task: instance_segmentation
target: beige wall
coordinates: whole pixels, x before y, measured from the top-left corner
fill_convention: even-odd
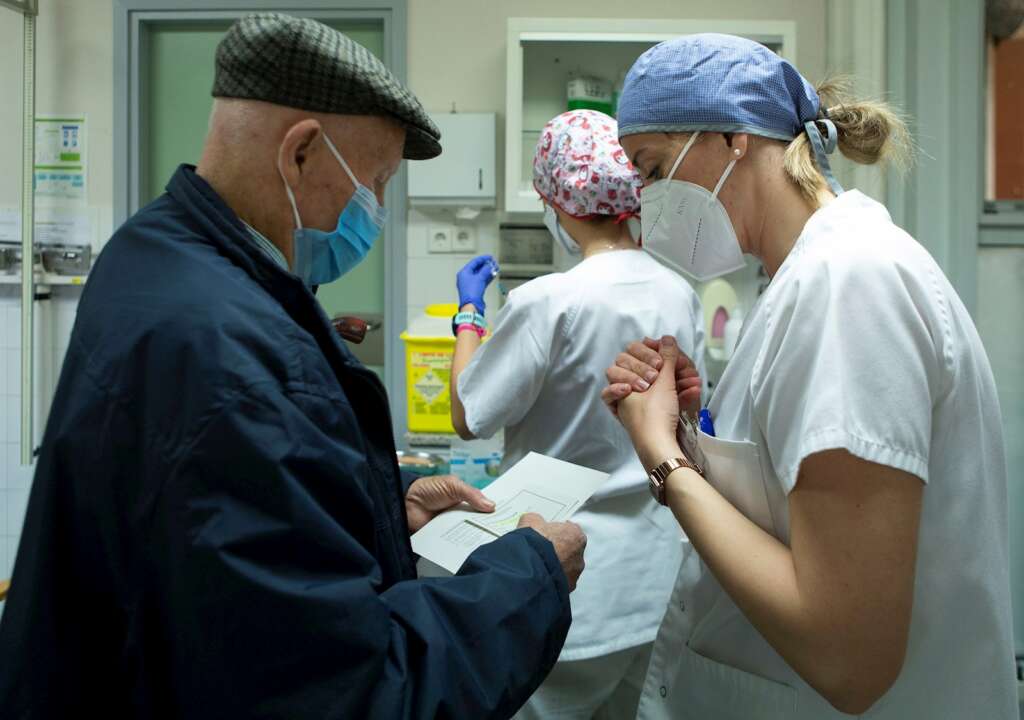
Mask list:
[[[87,115],[88,204],[100,208],[101,224],[108,224],[113,194],[112,162],[113,69],[112,50],[112,0],[43,0],[37,22],[36,114],[83,113]],[[19,204],[21,155],[22,21],[20,15],[6,8],[0,8],[0,96],[6,100],[0,104],[0,199],[0,205],[13,206]]]

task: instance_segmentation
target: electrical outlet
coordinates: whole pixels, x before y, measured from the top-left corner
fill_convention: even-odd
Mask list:
[[[451,253],[453,249],[453,227],[445,225],[431,225],[428,229],[428,253]]]
[[[476,251],[476,228],[471,225],[456,225],[454,229],[455,231],[452,240],[452,251],[456,253],[472,253]]]

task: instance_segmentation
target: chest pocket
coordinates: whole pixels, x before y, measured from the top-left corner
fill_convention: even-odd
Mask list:
[[[758,446],[750,441],[724,440],[698,432],[697,443],[703,455],[707,480],[721,495],[745,516],[764,530],[774,535],[772,512],[763,474]],[[714,650],[722,639],[738,631],[741,636],[748,631],[746,619],[728,596],[712,577],[695,590],[695,614],[698,619],[690,636],[690,646],[698,652],[716,656]]]
[[[759,448],[755,442],[724,440],[699,432],[697,443],[705,458],[707,479],[712,486],[738,510],[768,533],[775,535],[776,524],[761,463]]]
[[[747,720],[791,720],[796,717],[797,695],[791,687],[759,676],[710,658],[721,643],[731,643],[736,625],[743,625],[742,638],[748,631],[745,619],[725,592],[715,583],[712,592],[703,598],[698,590],[695,604],[707,608],[685,645],[680,648],[681,655],[676,673],[677,683],[667,699],[672,709],[671,716],[684,719]],[[697,441],[704,457],[708,482],[725,498],[748,518],[769,533],[775,534],[773,516],[758,446],[754,442],[723,440],[700,432]]]

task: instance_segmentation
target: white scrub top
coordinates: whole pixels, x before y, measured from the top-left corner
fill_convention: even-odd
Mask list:
[[[929,253],[893,223],[883,206],[852,190],[815,213],[747,321],[738,346],[709,404],[717,438],[699,438],[709,465],[709,480],[754,522],[789,544],[788,494],[795,486],[801,459],[825,449],[842,448],[858,457],[909,472],[925,482],[910,633],[904,667],[893,687],[863,717],[899,720],[980,718],[1002,720],[1017,718],[1008,569],[1007,478],[999,407],[990,365],[970,316]],[[745,618],[692,550],[683,562],[669,608],[657,638],[639,710],[639,718],[792,719],[846,718],[799,678]]]
[[[680,560],[681,531],[670,511],[657,505],[646,489],[647,478],[625,431],[600,400],[600,392],[607,384],[605,370],[628,343],[646,336],[675,335],[682,349],[696,360],[703,377],[703,314],[699,300],[689,283],[639,250],[620,250],[590,256],[568,272],[542,276],[513,290],[495,323],[491,339],[479,348],[457,382],[469,429],[475,436],[486,438],[505,427],[504,471],[532,450],[613,475],[606,485],[573,518],[587,533],[586,568],[571,598],[573,622],[560,659],[573,660],[595,657],[652,641],[662,618]]]

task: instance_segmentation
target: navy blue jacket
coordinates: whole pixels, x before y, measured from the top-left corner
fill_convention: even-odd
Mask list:
[[[239,718],[500,718],[512,716],[553,666],[571,622],[566,581],[550,543],[531,530],[517,531],[475,552],[454,578],[416,580],[385,390],[376,378],[346,351],[310,291],[254,248],[238,218],[190,167],[180,167],[162,196],[120,227],[102,253],[85,287],[41,450],[0,637],[0,710],[6,718],[126,717]]]

